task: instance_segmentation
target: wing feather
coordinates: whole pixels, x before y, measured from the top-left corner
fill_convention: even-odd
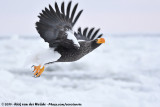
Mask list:
[[[67,8],[65,11],[65,4],[63,1],[60,8],[59,7],[56,1],[55,4],[55,8],[53,9],[54,8],[50,5],[49,4],[49,8],[45,8],[39,16],[38,16],[40,20],[37,22],[36,23],[36,28],[38,32],[43,39],[54,47],[55,46],[61,45],[62,40],[63,41],[70,44],[70,45],[73,45],[73,43],[71,44],[71,42],[67,42],[66,36],[65,34],[67,29],[72,30],[73,27],[77,21],[80,16],[82,12],[82,10],[77,13],[79,14],[75,15],[77,9],[78,3],[74,5],[74,7],[75,8],[71,9],[72,2],[70,1],[67,6]],[[75,20],[74,18],[75,16]],[[65,44],[64,45],[65,47]]]
[[[75,19],[72,24],[73,27],[77,21],[78,20],[80,16],[83,11],[82,9],[77,15]]]
[[[49,5],[50,13],[51,14],[53,15],[51,16],[55,18],[52,20],[56,20],[59,21],[59,19],[55,11],[52,7],[53,6]]]
[[[93,40],[96,36],[98,33],[100,29],[97,29],[93,35],[92,34],[91,40]]]
[[[74,17],[76,10],[78,6],[78,2],[74,7],[72,12],[70,20],[72,21]]]
[[[56,1],[55,4],[56,14],[57,14],[59,18],[61,18],[61,14],[57,3]]]
[[[96,29],[98,30],[94,31],[95,28],[91,28],[89,31],[88,35],[87,33],[89,28],[88,27],[83,30],[83,34],[82,31],[81,27],[78,28],[78,33],[75,32],[74,34],[78,40],[82,40],[89,41],[99,38],[103,36],[103,34],[101,34],[97,36],[97,35],[100,30],[101,29]]]
[[[97,38],[101,38],[103,35],[104,34],[100,34]]]
[[[68,4],[67,9],[66,19],[68,20],[69,18],[71,5],[72,4],[71,0]]]
[[[90,39],[90,37],[95,28],[94,28],[90,29],[90,30],[87,37],[88,38]]]
[[[86,36],[88,28],[85,28],[83,32],[83,36]]]
[[[64,2],[62,2],[61,7],[61,11],[64,16],[65,16],[65,9]]]

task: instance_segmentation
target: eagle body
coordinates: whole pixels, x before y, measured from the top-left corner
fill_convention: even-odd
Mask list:
[[[80,47],[79,49],[71,48],[67,48],[60,46],[55,49],[55,51],[56,51],[61,54],[61,57],[55,62],[71,62],[79,60],[81,58],[95,49],[101,45],[102,44],[97,44],[96,41],[90,42],[91,41],[86,42],[83,41],[79,42],[80,46]]]
[[[100,38],[104,35],[102,34],[98,34],[100,30],[101,29],[97,29],[93,28],[89,29],[88,27],[83,29],[83,31],[80,26],[77,31],[75,31],[73,30],[74,26],[79,18],[83,11],[83,10],[78,11],[80,12],[75,12],[77,11],[78,3],[74,5],[72,9],[71,10],[72,2],[71,0],[66,7],[64,2],[63,1],[60,8],[57,3],[56,1],[55,4],[54,8],[50,5],[49,4],[49,8],[45,8],[39,15],[39,20],[40,21],[36,22],[36,28],[41,38],[43,38],[45,42],[47,42],[53,53],[58,53],[60,57],[57,57],[57,59],[53,61],[46,62],[42,65],[45,65],[57,62],[71,62],[79,60],[81,58],[87,54],[91,52],[98,47],[103,43],[105,43],[105,42],[104,38]],[[39,77],[44,70],[44,66],[41,70],[41,63],[39,66],[35,66],[36,72],[35,74],[37,78],[37,74]]]

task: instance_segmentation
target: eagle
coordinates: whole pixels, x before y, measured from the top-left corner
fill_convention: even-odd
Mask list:
[[[78,5],[78,3],[74,5],[72,9],[71,10],[72,1],[70,1],[67,5],[66,10],[65,8],[65,4],[63,1],[59,9],[58,5],[56,1],[55,4],[54,9],[49,3],[49,7],[44,9],[39,15],[39,20],[36,24],[36,28],[42,39],[49,44],[49,51],[46,55],[49,60],[45,62],[41,62],[40,61],[38,65],[33,65],[34,69],[33,71],[34,73],[34,77],[40,77],[43,72],[45,69],[46,65],[51,64],[58,62],[73,62],[78,60],[98,47],[103,43],[105,43],[105,39],[100,37],[104,36],[101,34],[98,35],[100,29],[90,28],[90,29],[87,27],[83,29],[80,26],[77,31],[73,31],[74,26],[79,18],[83,11],[83,10],[76,12]],[[58,57],[56,57],[57,55],[58,53]]]

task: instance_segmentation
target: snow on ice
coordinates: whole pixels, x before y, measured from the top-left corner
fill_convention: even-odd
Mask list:
[[[51,65],[46,68],[44,72],[40,78],[32,78],[32,69],[25,66],[25,62],[28,57],[28,52],[34,51],[38,48],[47,48],[48,44],[42,41],[42,39],[34,37],[18,37],[13,39],[9,37],[5,38],[0,37],[0,91],[0,102],[30,102],[45,103],[49,102],[56,103],[81,103],[83,107],[160,107],[160,59],[160,35],[156,36],[150,35],[151,36],[142,35],[122,36],[107,36],[106,44],[103,45],[77,62],[69,63],[59,63]]]

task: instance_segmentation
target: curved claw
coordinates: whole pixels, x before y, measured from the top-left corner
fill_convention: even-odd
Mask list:
[[[37,78],[41,76],[39,76],[34,75],[31,77]]]
[[[32,68],[36,65],[32,65],[31,68]]]
[[[34,67],[33,73],[34,71],[34,76],[35,78],[40,77],[40,76],[43,72],[45,68],[44,65],[41,69],[41,65],[37,66],[33,66],[35,65],[31,66]]]

